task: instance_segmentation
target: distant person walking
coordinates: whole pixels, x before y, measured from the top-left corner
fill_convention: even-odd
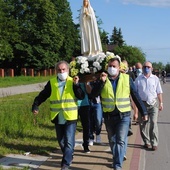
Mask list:
[[[135,68],[136,68],[134,72],[135,76],[135,78],[136,78],[141,75],[143,74],[142,67],[142,63],[138,62],[135,64]],[[134,124],[138,124],[138,116],[139,112],[138,114],[138,109],[134,103],[134,101],[132,104],[134,112],[133,121],[136,123]]]
[[[141,136],[143,140],[145,149],[146,148],[148,148],[152,146],[152,150],[157,150],[159,140],[158,135],[158,124],[157,126],[158,115],[159,111],[162,111],[163,109],[162,89],[160,83],[159,78],[155,75],[152,74],[152,70],[153,70],[151,62],[148,62],[148,61],[143,64],[143,75],[138,76],[135,81],[135,85],[140,96],[147,109],[148,115],[148,122],[143,122],[139,113],[139,123]]]
[[[163,69],[161,73],[163,85],[164,84],[166,83],[166,71],[164,70]]]
[[[137,77],[142,74],[142,63],[138,62],[135,64],[135,70],[134,71],[135,77]]]
[[[57,77],[51,79],[47,83],[44,88],[34,100],[32,107],[32,111],[35,115],[38,114],[38,106],[42,103],[48,98],[50,98],[50,102],[51,120],[55,125],[57,137],[58,142],[63,154],[61,165],[61,170],[68,170],[68,169],[72,162],[75,143],[75,137],[76,127],[78,115],[78,110],[77,99],[83,99],[84,97],[84,93],[80,86],[79,85],[79,79],[77,76],[72,79],[72,78],[68,76],[69,72],[69,64],[65,61],[61,61],[56,64],[56,67]]]

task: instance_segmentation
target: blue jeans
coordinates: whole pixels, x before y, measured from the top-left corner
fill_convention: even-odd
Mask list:
[[[117,169],[121,169],[122,167],[125,151],[126,150],[127,136],[129,128],[130,116],[130,112],[123,113],[125,114],[119,113],[123,116],[120,117],[120,115],[114,115],[107,113],[104,114],[104,120],[106,128],[108,134],[108,138],[110,146],[112,151],[113,157],[113,168]]]
[[[96,135],[99,135],[101,133],[102,123],[103,113],[101,105],[101,103],[95,103],[91,102],[90,113],[90,139],[94,139],[94,137],[93,133],[95,132]]]
[[[61,165],[62,166],[67,165],[65,166],[70,166],[70,165],[72,162],[74,150],[75,142],[75,135],[77,122],[66,122],[64,125],[56,124],[55,125],[57,136],[57,138],[58,142],[63,154]]]

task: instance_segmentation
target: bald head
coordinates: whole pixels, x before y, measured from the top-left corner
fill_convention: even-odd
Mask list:
[[[136,69],[142,69],[142,64],[139,62],[138,61],[135,65]]]

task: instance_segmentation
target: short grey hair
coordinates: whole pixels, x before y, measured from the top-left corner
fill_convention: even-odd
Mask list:
[[[63,60],[58,62],[55,64],[55,69],[57,70],[59,65],[64,64],[67,66],[68,70],[69,70],[70,67],[68,62],[67,62]]]
[[[146,63],[150,63],[151,65],[151,67],[153,67],[151,62],[149,61],[145,61],[143,64],[144,67]]]

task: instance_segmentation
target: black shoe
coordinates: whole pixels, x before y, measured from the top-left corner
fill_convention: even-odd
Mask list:
[[[152,150],[155,151],[159,148],[156,146],[152,146]]]
[[[124,155],[124,157],[123,161],[126,161],[127,159],[126,155]]]
[[[140,123],[137,121],[135,121],[134,125],[138,125]]]
[[[147,149],[151,147],[150,146],[149,144],[144,144],[143,147]]]
[[[86,153],[90,153],[90,151],[87,145],[85,148],[84,146],[84,152]]]
[[[131,129],[130,128],[128,132],[128,136],[134,135],[133,134],[133,133]]]

